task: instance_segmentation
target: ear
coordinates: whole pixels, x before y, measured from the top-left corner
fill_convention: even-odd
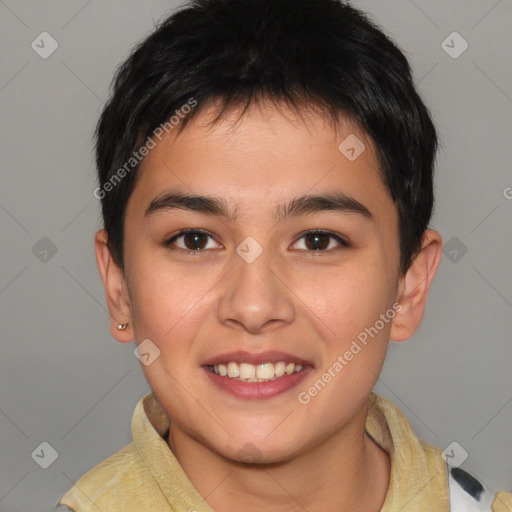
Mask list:
[[[397,301],[401,306],[401,310],[397,307],[390,334],[390,339],[394,341],[404,341],[410,338],[420,325],[425,309],[428,292],[442,257],[442,238],[436,231],[426,230],[423,236],[422,246],[409,268],[399,283]]]
[[[105,292],[108,308],[111,316],[110,331],[113,338],[120,342],[126,343],[134,340],[134,334],[132,322],[131,305],[123,271],[120,268],[115,262],[107,245],[108,237],[106,230],[102,229],[96,233],[95,240],[95,248],[97,264]],[[127,329],[122,330],[118,330],[116,325],[128,323]]]

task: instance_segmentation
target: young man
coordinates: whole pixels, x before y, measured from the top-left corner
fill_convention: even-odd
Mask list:
[[[98,198],[102,200],[105,228],[96,234],[96,256],[112,318],[111,335],[120,342],[136,341],[143,371],[153,391],[137,403],[132,422],[133,442],[85,474],[60,501],[75,511],[295,511],[373,512],[475,510],[510,511],[511,493],[494,494],[462,470],[450,471],[439,449],[418,440],[403,415],[389,402],[371,392],[383,365],[389,341],[406,341],[420,325],[429,289],[441,258],[441,237],[428,227],[433,205],[432,178],[437,141],[430,115],[414,89],[408,64],[401,51],[358,11],[335,0],[198,0],[171,16],[138,47],[117,73],[113,94],[100,119],[97,132]]]

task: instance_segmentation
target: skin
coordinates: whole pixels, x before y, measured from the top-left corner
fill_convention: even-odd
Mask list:
[[[101,229],[95,239],[97,260],[112,318],[111,335],[120,342],[152,340],[161,354],[150,366],[141,365],[154,394],[171,420],[168,444],[193,484],[215,511],[326,511],[379,511],[384,502],[389,483],[390,463],[388,455],[365,432],[368,398],[382,368],[389,341],[405,341],[420,325],[430,285],[441,259],[441,238],[436,231],[426,230],[422,248],[405,275],[400,275],[398,219],[396,208],[380,176],[373,144],[362,130],[346,121],[337,130],[312,110],[300,119],[295,112],[265,103],[250,108],[237,124],[233,112],[212,127],[207,125],[215,106],[203,110],[180,135],[172,131],[148,154],[142,164],[139,179],[127,205],[125,221],[124,273],[116,266],[106,246],[107,234]],[[252,352],[283,351],[310,361],[314,368],[298,386],[278,396],[263,400],[240,400],[213,386],[201,366],[209,357],[236,350]],[[339,191],[356,199],[372,213],[373,221],[353,212],[317,212],[289,218],[276,224],[272,214],[277,203],[305,194],[319,194]],[[236,221],[184,210],[159,211],[145,218],[144,211],[155,197],[175,186],[184,192],[225,198],[238,214]],[[297,401],[299,392],[307,390],[350,346],[352,341],[398,301],[402,309],[306,406]],[[201,229],[213,234],[203,238],[202,252],[179,253],[163,243],[186,227]],[[337,147],[350,134],[355,134],[367,148],[355,161],[349,161]],[[264,251],[254,262],[248,264],[235,250],[248,235],[254,238]],[[334,238],[323,237],[320,251],[302,232],[317,228],[346,237],[350,247],[341,246]],[[248,442],[256,447],[260,455],[259,464],[241,464],[238,453]],[[173,243],[176,248],[194,247],[194,240],[181,238]],[[117,331],[116,325],[128,322],[127,330]]]

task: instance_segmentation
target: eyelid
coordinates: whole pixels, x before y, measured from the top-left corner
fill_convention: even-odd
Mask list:
[[[327,230],[318,228],[316,229],[312,229],[306,230],[301,233],[297,236],[297,240],[292,245],[296,244],[296,243],[307,235],[316,234],[321,234],[326,235],[334,239],[338,242],[340,246],[346,248],[351,247],[349,242],[343,235]],[[336,249],[330,249],[328,250],[315,251],[311,250],[305,250],[305,251],[314,255],[324,253],[329,253]]]
[[[166,247],[170,247],[172,243],[173,243],[178,239],[187,234],[192,233],[197,233],[205,235],[215,240],[215,236],[211,233],[207,231],[200,228],[187,228],[179,231],[179,232],[164,240],[163,245]],[[181,247],[177,247],[172,249],[175,250],[187,253],[197,253],[206,252],[206,249],[196,251],[187,249],[179,248]]]

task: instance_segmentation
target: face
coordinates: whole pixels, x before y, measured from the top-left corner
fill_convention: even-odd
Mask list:
[[[399,279],[399,239],[397,210],[380,176],[373,145],[361,130],[347,122],[336,130],[313,112],[302,119],[292,112],[265,106],[248,110],[237,124],[232,113],[213,126],[208,125],[212,111],[206,109],[179,135],[171,132],[146,156],[126,210],[124,258],[133,332],[138,344],[147,338],[161,351],[159,356],[143,370],[152,390],[170,418],[172,427],[224,457],[235,460],[251,446],[263,463],[286,460],[306,452],[337,431],[357,421],[364,426],[365,403],[383,364],[395,312]],[[338,147],[347,136],[359,138],[366,148],[354,161],[350,148],[344,153]],[[204,200],[176,202],[176,194],[208,197]],[[329,196],[314,201],[311,196]]]

